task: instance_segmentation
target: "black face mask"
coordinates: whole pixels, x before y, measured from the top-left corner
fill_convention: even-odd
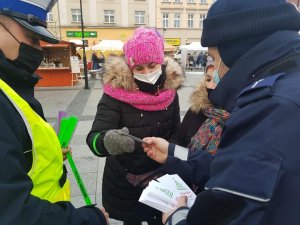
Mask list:
[[[27,72],[31,74],[37,70],[37,69],[40,65],[43,59],[43,53],[42,51],[31,46],[22,42],[20,44],[19,51],[19,55],[16,59],[12,60],[9,60],[8,58],[8,62],[14,66]]]
[[[152,84],[148,83],[135,79],[134,79],[140,91],[145,92],[147,92],[155,95],[159,95],[160,89],[162,88],[163,84],[162,80],[163,80],[161,75],[160,77],[155,84]]]
[[[211,93],[214,89],[208,88],[206,86],[206,88],[208,95],[209,97]]]
[[[155,95],[159,95],[160,89],[162,89],[162,88],[164,84],[166,79],[165,66],[166,65],[162,65],[162,73],[158,80],[157,80],[155,84],[152,84],[148,83],[135,79],[134,79],[140,91],[145,92],[147,92]]]

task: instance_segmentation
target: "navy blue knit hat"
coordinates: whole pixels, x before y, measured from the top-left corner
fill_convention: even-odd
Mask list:
[[[204,21],[201,42],[202,46],[209,47],[218,47],[223,62],[230,68],[240,56],[274,32],[281,30],[291,30],[300,31],[300,14],[294,5],[284,0],[252,0],[248,1],[240,0],[217,0],[211,7],[208,12],[207,17]]]

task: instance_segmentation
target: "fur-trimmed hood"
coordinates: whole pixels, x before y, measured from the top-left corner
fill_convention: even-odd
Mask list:
[[[198,113],[202,110],[212,105],[209,100],[208,97],[208,95],[205,83],[205,79],[203,79],[198,85],[195,90],[190,97],[191,108],[190,106],[190,108],[192,112]]]
[[[129,67],[126,63],[124,57],[111,57],[105,62],[104,66],[103,79],[103,84],[110,84],[114,88],[121,88],[126,90],[131,91],[137,90],[138,87],[134,80],[133,74]],[[163,89],[176,89],[180,88],[184,81],[185,77],[183,73],[182,69],[179,64],[170,58],[165,58],[164,63],[166,66],[166,80]]]

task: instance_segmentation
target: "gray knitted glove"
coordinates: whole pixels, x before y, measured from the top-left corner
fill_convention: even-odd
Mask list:
[[[104,145],[108,152],[112,155],[118,155],[126,152],[129,153],[133,152],[135,147],[135,142],[132,138],[127,136],[122,135],[117,131],[121,131],[128,134],[129,132],[128,128],[125,127],[119,130],[111,130],[107,131],[104,137]]]

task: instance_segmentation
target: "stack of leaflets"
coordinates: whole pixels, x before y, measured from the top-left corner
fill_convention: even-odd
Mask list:
[[[163,212],[167,212],[175,208],[178,198],[182,195],[187,196],[188,200],[187,201],[187,206],[190,207],[192,206],[196,198],[195,194],[188,186],[177,174],[173,175],[167,174],[157,179],[157,181],[153,180],[151,181],[140,197],[139,201],[158,210]]]

